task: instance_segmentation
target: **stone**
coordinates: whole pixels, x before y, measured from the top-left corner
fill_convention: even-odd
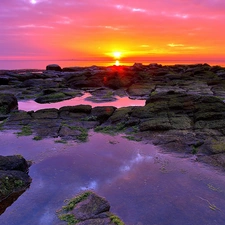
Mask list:
[[[62,71],[61,67],[57,64],[50,64],[46,66],[46,70],[60,71]]]
[[[105,121],[111,116],[112,116],[116,108],[117,107],[109,106],[96,106],[98,107],[94,107],[92,110],[91,115],[97,118],[96,119],[97,121],[98,119],[101,123]]]
[[[16,98],[13,94],[1,94],[0,92],[0,114],[7,114],[14,110],[18,108],[18,102]]]
[[[5,170],[3,171],[11,170],[15,170],[25,172],[27,172],[29,168],[29,166],[27,162],[23,157],[19,155],[7,156],[1,156],[0,154],[0,170]]]
[[[68,222],[68,224],[72,217],[73,218],[74,224],[85,225],[116,225],[120,224],[121,225],[125,225],[118,217],[114,215],[109,211],[110,209],[110,205],[108,201],[104,198],[99,196],[93,192],[91,191],[85,191],[69,201],[67,205],[63,207],[61,211],[59,211],[58,217],[62,220]]]
[[[48,109],[44,109],[38,110],[35,112],[31,113],[31,116],[35,119],[57,119],[58,117],[58,110],[54,108],[50,108]]]
[[[2,214],[8,206],[9,206],[28,188],[31,182],[31,178],[28,174],[28,169],[31,164],[26,161],[22,156],[18,155],[14,155],[12,156],[0,156],[0,214]]]

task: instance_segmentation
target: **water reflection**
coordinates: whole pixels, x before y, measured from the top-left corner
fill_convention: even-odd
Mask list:
[[[18,106],[19,110],[29,111],[33,110],[35,111],[40,109],[51,108],[56,108],[58,109],[64,106],[72,106],[82,104],[87,104],[93,106],[91,107],[102,106],[114,106],[118,108],[122,107],[131,106],[144,106],[145,104],[145,100],[131,99],[127,97],[121,97],[117,96],[117,100],[116,101],[108,102],[93,102],[88,100],[92,95],[86,92],[83,96],[74,98],[72,99],[54,103],[39,104],[33,100],[21,101],[18,102]]]
[[[184,225],[195,224],[223,224],[225,217],[224,209],[225,201],[225,180],[223,175],[187,158],[178,158],[168,154],[161,154],[158,148],[152,145],[128,141],[120,136],[114,137],[106,135],[91,133],[89,142],[81,144],[71,143],[66,145],[60,144],[54,144],[53,140],[43,140],[39,142],[33,141],[31,137],[23,137],[17,138],[12,134],[7,132],[0,135],[1,147],[0,154],[6,155],[11,154],[22,154],[27,159],[35,161],[30,170],[30,175],[33,180],[30,189],[21,196],[0,218],[0,225],[16,225],[39,224],[44,225],[57,224],[57,219],[54,212],[61,207],[64,200],[72,197],[83,189],[94,189],[98,194],[107,198],[112,206],[111,211],[119,215],[128,225],[146,224],[180,224]],[[212,211],[210,205],[214,205],[218,208]]]
[[[115,63],[116,66],[120,66],[120,61],[118,60],[116,60]]]

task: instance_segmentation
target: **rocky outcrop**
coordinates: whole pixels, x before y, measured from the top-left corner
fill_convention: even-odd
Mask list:
[[[77,196],[69,201],[67,205],[62,208],[63,209],[58,212],[58,216],[60,220],[64,221],[68,224],[87,225],[124,225],[124,223],[116,216],[112,214],[109,210],[110,210],[110,206],[108,201],[91,191],[86,191]]]
[[[31,179],[28,174],[29,164],[23,157],[18,155],[13,155],[15,156],[0,156],[0,206],[0,214],[2,214],[8,206],[9,206],[28,188],[31,182]]]

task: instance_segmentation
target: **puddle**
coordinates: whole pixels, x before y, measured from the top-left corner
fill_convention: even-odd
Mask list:
[[[97,103],[88,100],[88,98],[92,95],[88,93],[85,93],[84,95],[80,97],[76,97],[72,99],[59,102],[55,103],[41,104],[38,103],[33,100],[20,101],[18,102],[18,106],[19,110],[29,111],[33,110],[35,111],[40,109],[51,108],[56,108],[58,109],[64,106],[73,106],[82,104],[87,105],[91,105],[92,107],[101,106],[114,106],[118,108],[130,106],[144,106],[145,104],[145,100],[137,100],[131,99],[128,97],[122,97],[116,96],[117,100],[108,102],[95,102]]]
[[[29,173],[33,180],[30,188],[0,216],[0,225],[25,225],[29,224],[42,225],[51,225],[59,223],[55,213],[63,204],[64,200],[72,197],[81,191],[87,189],[92,189],[98,194],[107,198],[111,206],[111,211],[121,217],[127,225],[146,225],[150,224],[171,225],[189,225],[210,224],[219,225],[224,224],[225,216],[225,177],[220,172],[192,160],[181,155],[161,153],[159,148],[150,144],[146,144],[130,141],[119,136],[112,136],[90,132],[89,142],[83,143],[55,144],[53,139],[37,141],[33,141],[31,137],[17,137],[9,132],[2,132],[0,138],[1,144],[0,155],[22,154],[26,159],[34,161]]]

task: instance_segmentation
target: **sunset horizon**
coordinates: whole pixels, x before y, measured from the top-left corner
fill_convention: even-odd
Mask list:
[[[47,0],[3,0],[3,6],[0,10],[1,26],[2,29],[0,45],[1,49],[0,60],[66,60],[71,59],[82,60],[94,59],[113,60],[115,52],[120,53],[121,60],[167,60],[200,60],[207,63],[207,60],[225,60],[225,47],[223,43],[225,38],[225,32],[221,28],[223,27],[225,14],[225,3],[221,0],[207,0],[200,2],[194,1],[166,0],[162,2],[150,2],[146,0],[129,2],[125,0],[121,1],[110,0],[97,3],[95,1],[87,0],[80,2],[56,0],[55,1]]]

